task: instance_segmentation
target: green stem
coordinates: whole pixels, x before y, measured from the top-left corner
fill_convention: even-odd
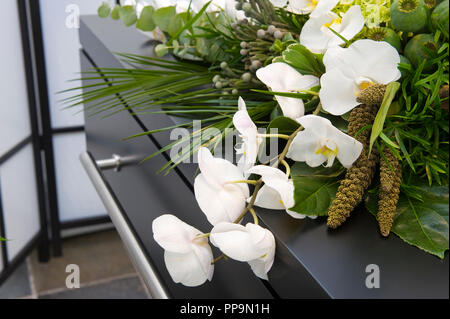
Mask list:
[[[249,210],[252,215],[254,220],[254,224],[258,225],[259,223],[258,217],[257,216],[253,208],[249,208]]]
[[[280,138],[288,140],[290,136],[289,135],[281,134],[259,134],[259,136],[268,138],[273,137]]]
[[[234,184],[243,183],[255,185],[257,184],[257,181],[253,180],[234,180],[236,181],[231,181],[224,183],[227,184]]]

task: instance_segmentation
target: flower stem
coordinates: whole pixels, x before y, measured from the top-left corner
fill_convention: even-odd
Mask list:
[[[253,208],[249,208],[249,210],[252,215],[254,220],[254,224],[258,225],[259,221],[257,216]]]
[[[223,259],[228,260],[228,257],[225,255],[223,254],[221,255],[213,260],[212,259],[211,264],[214,264]]]
[[[289,135],[281,134],[257,134],[262,137],[267,137],[265,138],[270,137],[268,138],[273,137],[280,138],[288,140],[290,136]]]
[[[236,181],[231,181],[224,183],[227,184],[234,184],[243,183],[255,185],[257,184],[257,181],[253,180],[234,180]]]
[[[286,162],[287,161],[283,159],[281,162],[285,168],[286,170],[286,174],[289,178],[291,172],[289,164]]]

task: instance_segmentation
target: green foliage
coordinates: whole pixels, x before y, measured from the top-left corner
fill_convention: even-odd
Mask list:
[[[444,100],[439,97],[439,89],[445,84],[449,84],[449,53],[448,36],[437,31],[433,37],[433,41],[438,45],[435,53],[429,52],[429,58],[421,59],[417,67],[406,64],[400,64],[399,67],[404,74],[401,83],[401,88],[398,100],[398,111],[386,118],[383,133],[399,146],[400,150],[394,152],[403,162],[404,175],[407,179],[412,176],[416,179],[428,180],[429,185],[436,183],[440,185],[448,185],[449,169],[449,148],[448,144],[449,136],[449,113],[441,108],[441,104]]]
[[[300,125],[298,122],[290,118],[282,116],[279,116],[272,120],[267,127],[267,132],[270,133],[271,129],[276,129],[278,130],[278,134],[284,134],[289,135],[296,131]]]
[[[420,194],[420,198],[414,198],[404,192],[401,195],[398,204],[393,226],[391,231],[400,237],[406,242],[443,259],[445,251],[449,249],[449,196],[448,187],[436,186],[431,187],[422,185],[416,187],[415,194]],[[378,209],[377,204],[378,199],[375,193],[370,193],[366,205],[367,208],[375,217]]]
[[[103,2],[99,8],[98,9],[98,16],[102,18],[105,18],[109,16],[111,10],[110,6],[108,2]]]
[[[400,83],[396,82],[391,82],[393,83],[388,84],[382,103],[374,121],[372,128],[370,139],[369,150],[369,154],[372,148],[375,141],[382,133],[385,121],[392,102],[396,94],[400,87]],[[390,145],[395,145],[389,140]],[[386,136],[383,133],[382,137]]]
[[[163,31],[167,32],[169,27],[169,24],[172,18],[172,17],[176,15],[176,10],[175,6],[169,6],[167,7],[162,7],[156,10],[153,15],[153,19],[156,25]]]
[[[156,25],[153,19],[153,15],[155,11],[153,7],[151,6],[148,6],[144,7],[138,20],[136,24],[137,28],[143,31],[152,31],[155,29]]]
[[[119,15],[120,9],[120,5],[115,5],[112,11],[111,12],[111,17],[113,20],[117,20],[120,19],[120,13]]]
[[[136,23],[137,19],[136,10],[134,6],[121,6],[119,10],[119,14],[120,18],[126,26],[130,26]]]
[[[302,45],[298,44],[292,44],[284,51],[282,55],[284,62],[285,62],[298,70],[300,73],[305,75],[308,74],[314,75],[319,77],[325,72],[325,68],[322,61],[322,55],[314,54]]]
[[[313,216],[326,216],[328,213],[328,209],[331,203],[335,198],[344,169],[340,166],[336,165],[330,168],[323,167],[313,168],[310,167],[304,163],[298,162],[293,165],[291,174],[295,189],[294,192],[295,206],[289,209],[290,210],[302,214]]]

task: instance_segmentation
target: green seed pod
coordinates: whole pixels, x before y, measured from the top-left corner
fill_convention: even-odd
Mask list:
[[[377,41],[384,41],[388,43],[398,50],[398,52],[400,52],[402,48],[401,44],[401,40],[398,34],[393,30],[389,28],[383,27],[376,27],[368,30],[367,37],[370,39]]]
[[[445,0],[436,6],[431,15],[431,21],[434,28],[439,29],[441,29],[438,27],[443,27],[449,34],[449,0]]]
[[[414,67],[417,67],[424,59],[428,59],[432,58],[429,51],[438,51],[438,45],[434,41],[432,34],[420,34],[415,36],[409,41],[405,47],[404,52],[405,55],[409,60]]]
[[[395,0],[391,5],[390,11],[391,19],[392,23],[396,29],[406,32],[417,32],[421,30],[426,26],[427,22],[427,9],[423,0]]]

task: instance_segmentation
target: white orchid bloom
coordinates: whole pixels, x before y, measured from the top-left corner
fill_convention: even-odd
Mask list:
[[[210,234],[210,239],[212,244],[217,247],[227,256],[233,259],[243,262],[248,262],[256,276],[262,279],[268,280],[267,275],[273,264],[275,253],[275,240],[273,234],[269,231],[255,224],[249,223],[245,226],[238,224],[224,222],[216,225],[212,230]]]
[[[278,169],[270,166],[259,165],[251,168],[248,172],[250,174],[255,174],[260,175],[264,184],[256,196],[254,205],[264,208],[278,210],[284,210],[291,216],[297,219],[304,219],[307,215],[297,213],[288,209],[292,208],[295,204],[294,195],[294,187],[293,182],[285,173]],[[313,219],[317,216],[307,216]]]
[[[316,17],[322,15],[327,12],[333,9],[337,4],[340,0],[290,0],[288,4],[288,0],[271,0],[272,4],[277,7],[285,7],[287,11],[298,14],[310,14],[310,17]]]
[[[312,75],[303,75],[286,63],[276,62],[257,70],[256,74],[260,81],[264,83],[266,86],[270,87],[272,91],[286,93],[295,93],[299,90],[306,90],[318,85],[319,83],[319,79]],[[285,116],[294,119],[296,119],[304,115],[304,104],[301,99],[281,96],[275,96]]]
[[[247,184],[241,183],[233,183],[233,181],[242,181],[244,178],[242,171],[230,162],[221,158],[214,158],[208,148],[201,147],[198,152],[198,162],[201,173],[196,178],[194,182],[194,190],[196,199],[201,209],[206,216],[209,222],[214,225],[220,222],[234,222],[242,212],[246,204],[246,200],[249,196],[249,189]]]
[[[327,12],[320,16],[310,18],[305,24],[300,33],[300,43],[306,47],[312,52],[317,53],[323,53],[328,49],[342,44],[345,42],[328,28],[330,28],[339,34],[345,39],[350,40],[361,31],[364,25],[364,19],[359,5],[354,5],[341,17],[332,12]]]
[[[255,164],[257,158],[258,152],[259,147],[263,140],[258,134],[257,128],[247,112],[246,105],[243,99],[239,96],[238,105],[238,110],[235,114],[233,118],[233,123],[235,127],[238,131],[243,141],[240,148],[236,148],[236,153],[242,155],[238,162],[238,168],[239,166],[244,173]],[[249,176],[244,174],[244,178],[245,177]]]
[[[305,129],[298,133],[294,139],[287,153],[287,157],[297,161],[305,162],[312,167],[316,167],[326,162],[326,167],[332,166],[336,157],[344,167],[349,168],[359,157],[362,151],[363,146],[360,142],[336,128],[332,124],[328,119],[314,115],[307,115],[297,120]]]
[[[172,215],[166,214],[155,219],[152,224],[153,236],[156,242],[165,250],[164,255],[164,260],[168,271],[173,281],[190,287],[202,285],[206,280],[211,281],[215,267],[211,263],[213,256],[212,251],[207,238],[200,237],[203,233]]]
[[[324,110],[334,115],[341,115],[348,112],[361,103],[356,100],[360,91],[374,84],[387,84],[397,80],[402,76],[397,66],[400,61],[400,56],[396,49],[386,42],[363,39],[355,42],[345,49],[336,49],[330,50],[325,53],[323,61],[326,68],[326,72],[321,78],[321,88],[319,95]]]

